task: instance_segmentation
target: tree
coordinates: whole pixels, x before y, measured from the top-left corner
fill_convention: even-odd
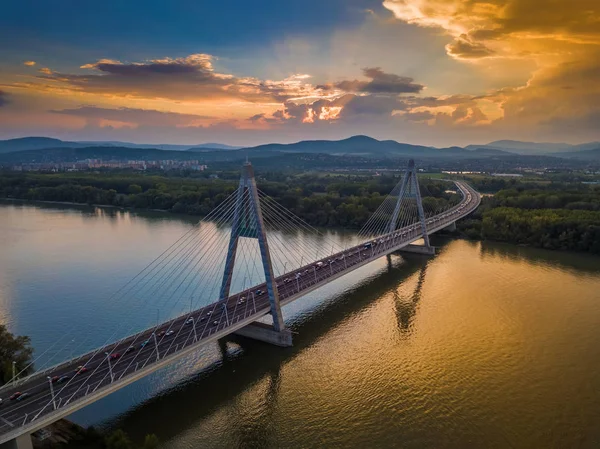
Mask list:
[[[150,435],[146,435],[142,449],[158,449],[159,445],[159,441],[156,435],[152,434],[148,434]]]
[[[133,449],[133,446],[126,433],[119,429],[110,434],[105,440],[106,444],[106,449]]]
[[[29,374],[33,370],[33,366],[30,365],[33,352],[29,337],[23,336],[15,336],[7,330],[4,325],[0,325],[0,380],[5,383],[12,379],[13,369],[12,365],[15,361],[15,369],[16,373],[23,371],[23,375]]]
[[[140,185],[136,184],[130,184],[128,188],[128,193],[133,194],[137,194],[142,193],[142,188]]]

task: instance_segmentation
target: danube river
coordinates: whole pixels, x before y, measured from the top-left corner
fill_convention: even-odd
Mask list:
[[[395,255],[366,266],[285,308],[284,315],[294,333],[294,347],[284,349],[238,338],[213,345],[74,414],[71,419],[81,424],[125,429],[137,442],[147,433],[156,433],[164,449],[215,448],[325,448],[600,448],[600,258],[498,244],[434,239],[440,253],[434,258]],[[155,306],[162,298],[134,298],[130,301],[110,302],[111,295],[192,226],[195,219],[159,214],[141,214],[117,210],[3,203],[0,207],[0,319],[13,332],[31,337],[38,366],[59,361],[102,343],[118,323],[143,328],[153,319],[166,319]],[[349,233],[333,232],[327,237],[343,243],[354,237]]]

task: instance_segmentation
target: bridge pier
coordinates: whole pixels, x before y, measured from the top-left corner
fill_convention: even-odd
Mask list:
[[[452,222],[451,224],[444,228],[444,230],[452,232],[456,231],[456,222]]]
[[[409,244],[398,251],[402,252],[413,253],[417,254],[426,255],[431,255],[431,256],[435,255],[435,247],[431,246],[425,246]]]
[[[274,326],[260,322],[254,322],[234,332],[237,335],[257,340],[278,346],[285,347],[290,347],[293,345],[292,340],[292,334],[290,330],[286,328],[277,331]]]
[[[8,441],[4,443],[0,444],[0,449],[33,449],[33,445],[31,435],[27,433],[28,434],[21,435],[12,440]]]

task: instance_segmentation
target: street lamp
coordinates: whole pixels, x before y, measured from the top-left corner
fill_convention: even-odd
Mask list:
[[[12,364],[13,381],[13,383],[16,382],[16,363],[13,359]]]
[[[155,331],[154,333],[153,331],[152,335],[154,339],[155,343],[155,345],[157,356],[157,361],[159,361],[159,351],[157,339]]]
[[[48,378],[51,394],[52,400],[54,409],[56,410],[57,406],[56,407],[55,395],[52,382],[52,378],[49,376],[47,376],[47,380]]]
[[[111,378],[111,382],[114,382],[114,377],[112,369],[112,365],[110,359],[110,354],[107,352],[105,352],[105,354],[107,357],[107,361],[109,366],[109,370]]]

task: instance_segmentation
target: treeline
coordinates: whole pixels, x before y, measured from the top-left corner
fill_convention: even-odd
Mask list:
[[[480,208],[468,218],[458,223],[458,228],[465,236],[475,239],[489,239],[558,250],[573,250],[600,254],[600,186],[560,182],[542,183],[522,182],[511,180],[506,182],[509,188],[500,190],[493,196],[483,198]]]
[[[0,196],[5,198],[78,203],[161,210],[203,216],[220,204],[237,188],[237,180],[230,176],[225,179],[196,179],[159,176],[94,174],[60,174],[8,173],[0,178]],[[316,226],[333,226],[358,229],[365,223],[400,179],[399,175],[392,176],[303,174],[297,175],[283,175],[279,173],[265,172],[259,176],[258,185],[261,190],[310,224]],[[448,184],[434,180],[422,180],[421,184],[425,195],[424,202],[430,210],[441,209],[446,203],[458,201],[458,195],[446,192]]]
[[[159,445],[159,441],[155,434],[148,434],[141,445],[134,444],[127,434],[122,430],[119,429],[107,434],[92,427],[85,429],[71,423],[70,425],[71,437],[67,443],[54,445],[53,448],[58,449],[153,449],[158,449]]]

